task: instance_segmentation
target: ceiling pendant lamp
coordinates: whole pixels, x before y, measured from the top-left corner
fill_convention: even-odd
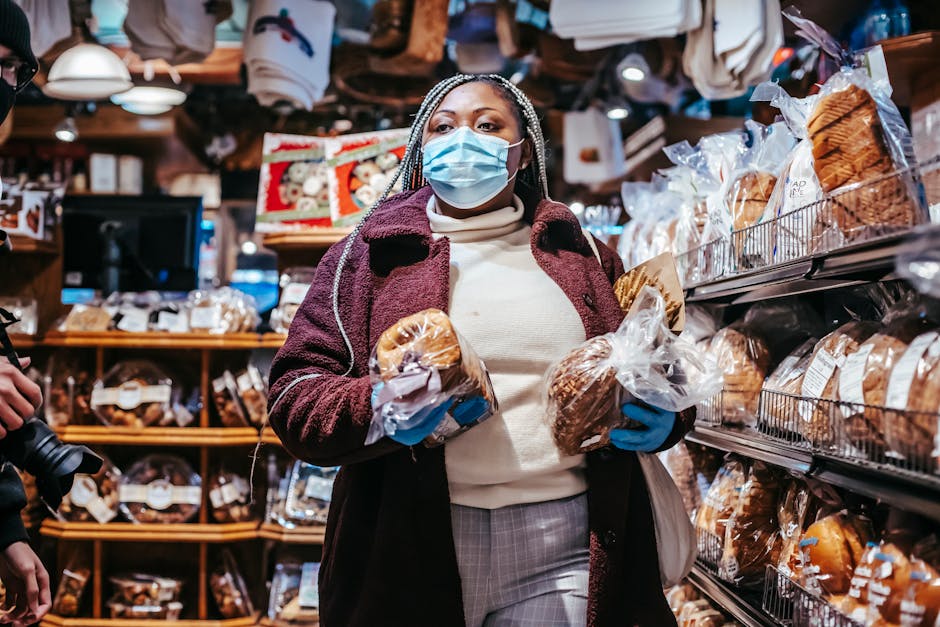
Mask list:
[[[65,100],[101,100],[134,87],[128,69],[120,57],[101,45],[84,43],[68,49],[56,59],[49,71],[47,83],[42,87],[43,93],[50,97]]]
[[[129,90],[111,97],[111,101],[129,112],[142,115],[154,115],[164,113],[176,106],[182,104],[186,99],[186,94],[180,90],[166,87],[152,86],[136,86]]]

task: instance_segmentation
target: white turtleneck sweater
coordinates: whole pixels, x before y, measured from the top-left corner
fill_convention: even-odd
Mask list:
[[[518,197],[513,206],[479,216],[459,220],[438,214],[433,196],[427,207],[433,236],[450,239],[450,292],[449,315],[455,327],[487,365],[500,407],[499,413],[445,444],[445,457],[452,503],[479,508],[493,509],[516,504],[540,502],[573,496],[587,490],[583,456],[567,456],[560,453],[553,441],[545,410],[544,376],[548,368],[585,340],[584,326],[576,310],[559,286],[538,266],[530,247],[531,227],[523,221],[523,209]]]

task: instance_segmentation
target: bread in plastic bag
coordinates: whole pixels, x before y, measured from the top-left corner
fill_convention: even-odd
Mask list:
[[[940,577],[935,568],[922,559],[911,559],[911,571],[909,584],[904,594],[901,605],[901,624],[905,626],[918,627],[933,627],[936,623],[940,609]]]
[[[752,331],[745,325],[733,325],[719,331],[711,340],[709,349],[712,356],[716,359],[724,381],[722,391],[722,423],[729,425],[756,425],[761,387],[771,367],[771,358],[770,351],[763,337]]]
[[[645,285],[639,292],[632,309],[615,332],[592,338],[571,352],[547,372],[548,417],[556,444],[562,452],[571,455],[608,445],[609,429],[630,427],[619,406],[632,398],[667,411],[682,411],[715,394],[720,388],[720,375],[713,360],[689,342],[676,336],[669,327],[664,299],[658,290]]]
[[[871,575],[867,585],[868,617],[869,625],[880,618],[890,624],[899,624],[901,617],[901,603],[910,584],[911,564],[906,553],[893,543],[883,541],[874,553],[871,565]]]
[[[802,343],[787,356],[767,378],[762,387],[766,393],[763,397],[759,421],[765,428],[780,433],[796,433],[798,425],[795,419],[795,414],[804,376],[811,360],[815,346],[820,339],[812,337]]]
[[[632,267],[664,252],[674,252],[681,200],[677,194],[667,188],[664,180],[658,179],[652,182],[626,182],[622,184],[621,194],[624,204],[624,210],[630,217],[618,244],[618,251],[627,267]]]
[[[695,520],[695,525],[697,529],[716,538],[719,551],[725,537],[727,524],[734,512],[742,488],[747,478],[747,469],[741,461],[731,458],[720,468],[712,484],[704,498]]]
[[[868,524],[859,516],[844,511],[820,519],[808,527],[800,543],[801,556],[800,561],[800,582],[803,587],[816,594],[835,595],[843,595],[848,592],[854,571],[872,534]]]
[[[372,422],[365,441],[368,446],[384,436],[415,427],[414,419],[422,410],[452,401],[452,405],[438,427],[423,441],[426,446],[436,446],[494,415],[498,410],[498,404],[486,366],[466,341],[454,328],[448,316],[438,309],[428,309],[398,321],[382,334],[372,352],[370,363],[370,376],[373,388],[378,390]]]
[[[215,334],[221,334],[253,332],[260,322],[260,318],[254,299],[250,296],[230,287],[224,287],[211,290],[199,290],[191,292],[188,297],[190,325],[192,331]]]
[[[940,411],[940,332],[929,331],[920,335],[911,342],[890,373],[885,400],[884,429],[885,441],[891,454],[907,461],[917,468],[927,470],[936,470],[935,449]]]
[[[838,379],[836,375],[837,371],[845,362],[848,356],[856,352],[863,343],[880,329],[880,323],[854,320],[844,324],[824,337],[817,344],[803,378],[800,394],[804,399],[799,402],[797,409],[800,421],[800,432],[805,439],[816,446],[827,446],[836,443],[836,438],[830,404],[815,402],[811,399],[836,399]]]
[[[777,518],[781,540],[781,544],[777,566],[778,571],[786,577],[795,579],[798,573],[800,550],[799,544],[808,521],[813,499],[810,489],[803,481],[794,479],[789,482],[780,499],[777,506]]]
[[[777,563],[782,543],[777,517],[778,501],[784,486],[784,479],[780,472],[761,462],[754,462],[748,470],[747,478],[741,488],[732,514],[725,528],[722,558],[719,567],[719,573],[722,578],[742,586],[759,585],[763,583],[766,566]]]

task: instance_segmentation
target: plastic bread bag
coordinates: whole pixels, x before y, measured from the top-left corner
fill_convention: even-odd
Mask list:
[[[696,529],[700,532],[700,537],[709,538],[705,543],[713,546],[698,547],[705,558],[712,557],[711,561],[717,564],[721,556],[721,547],[724,541],[727,524],[733,514],[743,486],[747,477],[747,469],[743,462],[733,457],[729,457],[716,476],[704,498],[695,520]]]
[[[931,627],[935,625],[940,611],[940,576],[935,568],[923,559],[913,558],[910,562],[910,572],[909,583],[902,597],[900,609],[900,624],[904,626],[917,627]]]
[[[756,426],[761,387],[771,368],[771,353],[763,337],[742,324],[737,323],[719,331],[712,339],[709,345],[709,352],[716,361],[723,376],[723,386],[721,390],[721,401],[722,423],[727,425],[748,426]]]
[[[643,262],[661,253],[673,251],[677,225],[680,200],[676,194],[666,188],[664,182],[660,179],[649,183],[635,182],[626,182],[622,184],[621,191],[625,212],[632,218],[625,227],[625,232],[618,245],[618,251],[623,259],[625,266],[630,267]]]
[[[787,356],[767,378],[764,383],[759,419],[760,424],[770,432],[799,434],[799,425],[795,415],[804,376],[811,360],[815,346],[820,339],[812,337],[802,343]]]
[[[851,586],[851,579],[857,566],[863,555],[866,544],[873,536],[870,521],[866,518],[857,514],[843,511],[821,518],[808,527],[800,542],[800,555],[799,562],[800,584],[812,593],[826,596],[847,594]]]
[[[933,226],[920,226],[901,244],[896,260],[896,271],[899,276],[912,284],[916,290],[923,294],[936,298],[940,298],[940,228]]]
[[[782,494],[777,506],[777,518],[781,541],[781,546],[776,568],[785,578],[796,578],[800,553],[799,544],[806,526],[809,520],[814,498],[809,486],[802,480],[792,479]]]
[[[633,398],[667,411],[680,412],[716,394],[721,386],[721,377],[715,362],[693,344],[676,336],[669,325],[665,299],[657,289],[645,285],[639,291],[633,306],[615,332],[592,338],[571,352],[549,369],[546,378],[548,417],[556,444],[562,452],[571,455],[607,446],[609,429],[631,427],[620,411],[622,404]]]
[[[436,446],[487,419],[498,411],[498,404],[486,366],[466,341],[454,328],[448,316],[440,310],[429,309],[400,320],[381,335],[370,357],[370,376],[374,393],[373,404],[374,414],[365,443],[369,445],[388,435],[414,428],[423,411],[449,402],[447,414],[432,434],[423,440],[425,446]]]

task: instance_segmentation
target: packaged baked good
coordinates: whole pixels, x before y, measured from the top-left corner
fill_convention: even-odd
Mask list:
[[[253,426],[260,428],[266,425],[268,417],[267,412],[267,385],[265,379],[255,365],[249,364],[246,369],[235,376],[235,381],[238,394],[249,421]]]
[[[800,543],[800,584],[814,594],[843,595],[849,591],[852,576],[864,550],[865,544],[870,540],[871,532],[867,524],[861,517],[843,511],[820,519],[808,527]]]
[[[856,352],[862,344],[880,329],[880,323],[856,320],[844,324],[824,337],[816,346],[809,364],[803,378],[800,394],[804,398],[798,405],[801,433],[806,440],[817,446],[829,446],[836,443],[836,435],[833,422],[832,407],[829,403],[817,403],[810,399],[836,399],[838,378],[836,375],[839,368],[844,365],[848,356]]]
[[[168,302],[162,300],[151,308],[149,319],[149,327],[150,331],[176,333],[190,333],[189,314],[186,302]]]
[[[226,370],[223,374],[212,381],[212,388],[213,400],[221,421],[225,427],[246,427],[250,424],[247,417],[245,408],[241,400],[236,380],[230,371]]]
[[[70,492],[64,496],[57,513],[58,517],[64,520],[76,522],[90,522],[107,523],[116,518],[119,510],[119,486],[122,475],[120,470],[101,452],[97,454],[103,458],[103,465],[94,475],[76,474]]]
[[[414,417],[424,409],[450,403],[449,411],[434,432],[423,440],[426,446],[436,446],[493,415],[499,407],[485,364],[454,328],[446,313],[436,309],[428,309],[403,319],[382,333],[372,353],[370,361],[370,373],[373,389],[377,390],[372,421],[365,443],[374,443],[386,435],[405,432],[414,427]]]
[[[320,564],[313,562],[302,563],[294,560],[277,563],[272,581],[268,609],[268,618],[279,623],[293,625],[317,625],[319,600],[317,577]]]
[[[905,594],[910,584],[911,564],[905,553],[892,543],[882,543],[874,555],[871,566],[871,574],[868,584],[868,592],[869,620],[874,621],[879,617],[889,623],[896,624],[900,622],[901,614],[901,605]]]
[[[289,527],[300,525],[326,524],[332,495],[333,483],[339,468],[323,468],[302,462],[297,461],[293,464],[288,481],[287,494],[284,506],[284,520],[282,524]]]
[[[809,487],[803,480],[791,479],[777,504],[777,519],[780,533],[781,545],[777,566],[777,570],[785,577],[795,580],[799,580],[800,570],[800,542],[815,508],[815,500]]]
[[[312,267],[294,267],[288,269],[281,275],[279,283],[280,293],[278,305],[271,313],[270,322],[273,330],[278,333],[287,333],[297,311],[302,303],[313,280],[316,268]]]
[[[52,354],[46,363],[45,373],[43,377],[43,415],[46,422],[55,428],[63,427],[69,424],[83,424],[94,415],[89,404],[94,382],[92,371],[74,352],[60,351]]]
[[[19,334],[32,336],[37,334],[38,326],[38,308],[36,299],[27,299],[11,297],[0,297],[0,307],[14,316],[19,321],[7,327],[7,332],[11,334]]]
[[[106,373],[103,378],[95,383],[91,398],[91,406],[97,416],[107,426],[125,426],[139,428],[158,425],[164,422],[167,413],[171,406],[173,391],[173,379],[163,370],[152,362],[144,360],[133,360],[118,363]]]
[[[131,606],[140,606],[161,605],[178,601],[183,585],[182,580],[142,573],[128,573],[113,576],[109,578],[115,593],[114,599]]]
[[[770,394],[763,394],[759,422],[764,428],[776,433],[797,433],[799,425],[796,419],[796,412],[798,405],[798,398],[801,393],[803,378],[810,363],[818,338],[811,337],[791,352],[764,381],[763,390]]]
[[[256,305],[253,298],[233,288],[225,287],[211,290],[199,290],[190,293],[188,299],[191,331],[216,334],[245,333],[254,331],[260,321]]]
[[[222,564],[211,574],[209,584],[219,612],[224,619],[229,619],[253,616],[254,610],[249,593],[231,551],[225,549],[222,553]]]
[[[685,583],[674,586],[667,591],[666,595],[666,599],[672,611],[677,617],[682,607],[685,603],[699,599],[700,596],[691,584]]]
[[[158,306],[162,299],[161,295],[157,292],[125,293],[115,292],[109,296],[104,305],[106,309],[112,312],[112,323],[115,330],[133,333],[143,333],[150,330],[150,319],[154,308]]]
[[[777,515],[778,501],[784,485],[783,477],[780,473],[762,462],[754,462],[750,467],[735,502],[735,507],[725,527],[722,558],[718,574],[724,579],[743,586],[762,584],[767,564],[777,564],[782,542]]]
[[[607,445],[610,428],[632,428],[620,410],[621,404],[633,398],[668,411],[682,411],[716,394],[720,386],[720,375],[716,363],[690,342],[676,336],[669,324],[665,299],[657,289],[644,285],[617,331],[591,339],[572,351],[547,372],[548,418],[557,447],[568,455],[595,449]]]
[[[714,558],[716,562],[720,557],[721,546],[726,535],[726,527],[735,510],[740,493],[747,477],[746,469],[742,461],[731,458],[719,470],[711,486],[705,496],[696,517],[695,525],[698,530],[714,538],[714,543],[717,547],[719,552]],[[703,553],[714,553],[714,548]]]
[[[681,333],[685,325],[685,306],[684,297],[677,273],[674,258],[671,253],[662,253],[626,271],[614,284],[614,293],[624,313],[628,315],[635,311],[644,302],[639,299],[641,290],[645,287],[649,287],[657,291],[663,298],[665,309],[665,324],[675,333]]]
[[[936,469],[937,465],[933,460],[940,410],[940,332],[928,331],[913,339],[891,370],[884,402],[885,408],[883,424],[885,441],[891,454],[905,460],[914,468],[927,471]]]
[[[940,577],[935,569],[923,560],[912,558],[910,566],[910,582],[903,596],[900,607],[900,623],[902,627],[933,627],[936,623],[940,609]]]
[[[859,447],[868,454],[881,454],[885,451],[884,428],[882,422],[890,374],[896,363],[903,355],[911,342],[919,335],[936,325],[917,310],[887,318],[884,328],[864,342],[855,353],[848,355],[838,374],[838,398],[844,403],[840,406],[844,419],[843,427],[849,442]]]
[[[684,440],[659,455],[676,485],[682,497],[687,512],[691,515],[698,510],[701,504],[702,495],[699,489],[696,470],[691,456]]]
[[[724,381],[722,392],[722,409],[723,423],[729,425],[756,425],[761,387],[771,367],[770,352],[764,339],[743,325],[733,325],[719,331],[710,341],[710,353],[717,361],[719,370],[723,373]]]
[[[181,602],[173,602],[162,604],[144,604],[136,605],[130,604],[116,597],[109,600],[107,604],[112,619],[160,620],[167,621],[174,621],[179,620],[183,607]]]
[[[76,305],[75,304],[58,329],[63,332],[104,332],[109,330],[112,322],[112,315],[101,306],[91,305]]]
[[[618,242],[618,252],[624,260],[625,267],[631,267],[640,264],[664,252],[675,252],[675,242],[678,223],[678,212],[682,201],[675,192],[667,188],[664,178],[659,180],[651,182],[624,182],[621,187],[621,194],[624,210],[630,218]]]
[[[120,507],[123,515],[132,522],[143,523],[184,523],[195,517],[199,510],[201,502],[201,478],[192,469],[188,462],[178,456],[154,454],[146,456],[135,464],[122,476],[119,488]]]
[[[678,616],[678,624],[682,627],[686,627],[689,623],[692,617],[697,613],[711,609],[711,602],[706,599],[697,599],[695,600],[684,603],[680,609]]]
[[[220,523],[246,522],[254,518],[251,507],[250,488],[248,481],[239,475],[221,469],[210,478],[208,496],[213,518]]]
[[[86,568],[79,568],[75,569],[63,569],[51,610],[54,614],[64,617],[74,617],[78,615],[82,599],[91,574],[90,570]]]

